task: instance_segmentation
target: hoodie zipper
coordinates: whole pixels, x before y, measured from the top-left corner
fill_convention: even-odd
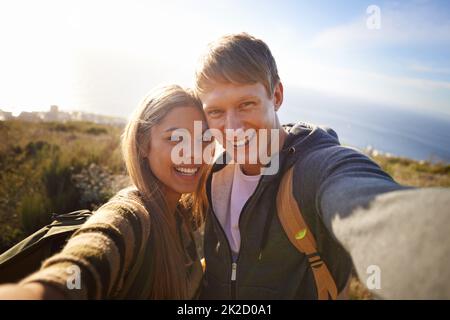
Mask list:
[[[231,265],[231,296],[233,300],[237,300],[237,268],[239,259],[240,257],[241,249],[240,247],[239,252],[235,262],[232,259],[232,254],[231,247],[225,232],[216,215],[211,205],[211,212],[214,217],[216,225],[219,225],[228,248],[229,255],[228,256],[232,262]],[[254,198],[258,197],[262,191],[261,184],[264,177],[265,176],[261,176],[254,193],[247,201],[241,211],[238,223],[240,229],[241,220],[247,208]],[[280,151],[280,154],[286,149],[282,148]],[[212,201],[209,196],[210,204]],[[241,235],[241,241],[242,237]],[[241,244],[242,245],[242,240]]]
[[[237,299],[236,286],[236,280],[237,268],[237,264],[238,263],[234,262],[232,264],[231,282],[231,294],[232,300],[236,300]]]
[[[240,247],[236,261],[231,263],[231,296],[232,300],[237,300],[237,270],[241,249]],[[258,197],[261,192],[262,188],[260,186],[264,176],[262,176],[259,181],[255,191],[253,195],[248,199],[240,213],[238,225],[240,226],[242,217],[246,211],[247,208],[253,200]],[[213,209],[211,209],[216,222],[219,226],[222,232],[228,247],[229,255],[232,261],[232,254],[231,247],[225,232],[216,215]],[[241,242],[242,245],[242,240]],[[241,238],[242,239],[242,235]]]

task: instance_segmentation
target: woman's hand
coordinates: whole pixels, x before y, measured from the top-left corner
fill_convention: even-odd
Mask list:
[[[65,298],[63,294],[59,291],[50,286],[36,282],[34,282],[21,285],[22,284],[12,284],[0,285],[0,300],[60,300]]]

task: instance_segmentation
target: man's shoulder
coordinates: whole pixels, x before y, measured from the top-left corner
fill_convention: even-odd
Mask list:
[[[293,150],[295,154],[290,161],[294,167],[294,175],[296,180],[306,181],[310,184],[316,184],[324,179],[328,176],[334,173],[340,173],[350,175],[358,173],[363,174],[367,171],[379,170],[378,166],[366,155],[356,148],[340,144],[336,132],[331,128],[324,126],[309,126],[309,128],[299,130],[309,130],[307,137],[299,138],[297,142],[292,143]]]
[[[285,146],[288,147],[293,147],[296,149],[301,149],[305,151],[311,149],[313,149],[324,144],[333,145],[340,145],[340,144],[337,132],[333,129],[327,126],[323,125],[318,125],[310,123],[302,122],[296,122],[298,123],[283,125],[284,130],[288,133],[287,140]]]

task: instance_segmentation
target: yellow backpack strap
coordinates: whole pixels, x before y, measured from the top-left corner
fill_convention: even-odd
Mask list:
[[[278,217],[291,243],[301,252],[307,256],[312,269],[316,285],[319,300],[327,300],[330,298],[335,300],[338,294],[335,282],[328,268],[318,252],[316,242],[314,237],[304,220],[301,212],[293,193],[293,166],[283,176],[278,192],[276,201]]]

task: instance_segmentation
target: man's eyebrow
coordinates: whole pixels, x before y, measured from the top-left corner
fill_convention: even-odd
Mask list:
[[[259,102],[260,100],[261,99],[257,96],[252,95],[248,95],[240,98],[235,101],[234,104],[239,104],[246,100],[251,100],[249,99],[255,100]],[[208,105],[203,107],[204,111],[210,110],[213,109],[221,109],[221,107],[217,105]]]
[[[253,95],[250,95],[242,97],[237,100],[237,103],[240,103],[246,100],[250,100],[251,99],[259,101],[260,100],[259,97]]]

